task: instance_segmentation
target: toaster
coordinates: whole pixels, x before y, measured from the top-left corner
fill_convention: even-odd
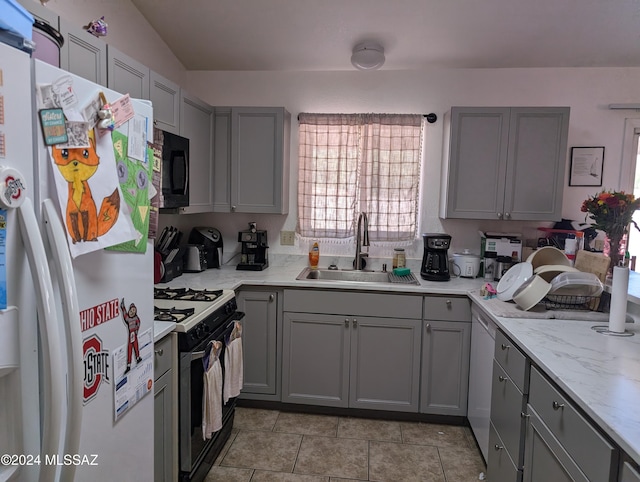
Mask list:
[[[203,245],[195,244],[189,244],[185,246],[186,250],[184,257],[184,265],[183,272],[200,272],[207,269],[206,251]]]

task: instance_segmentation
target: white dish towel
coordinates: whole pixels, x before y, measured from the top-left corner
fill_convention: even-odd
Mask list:
[[[227,343],[225,354],[225,359],[224,396],[224,403],[226,404],[230,398],[238,396],[243,386],[243,356],[241,332],[242,328],[239,322],[236,322],[236,325]]]
[[[202,424],[203,440],[210,439],[213,433],[219,431],[222,427],[222,394],[223,382],[222,369],[219,358],[220,350],[222,346],[221,342],[215,341],[210,349],[210,354],[202,359],[205,366],[205,370],[203,376],[203,409]]]

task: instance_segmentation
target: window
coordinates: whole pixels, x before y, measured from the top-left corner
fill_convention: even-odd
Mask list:
[[[421,168],[423,123],[421,115],[379,114],[299,114],[299,164],[297,232],[303,237],[316,238],[348,239],[354,236],[358,212],[366,212],[368,216],[370,241],[375,242],[412,242],[417,236],[418,205]]]

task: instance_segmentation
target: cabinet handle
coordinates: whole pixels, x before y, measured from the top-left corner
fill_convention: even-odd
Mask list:
[[[345,318],[344,324],[345,322],[345,327],[349,327],[349,319],[347,318]]]
[[[452,301],[448,299],[446,301],[447,308],[451,308],[452,305]]]
[[[508,380],[508,378],[503,376],[499,376],[498,379],[500,382],[504,382],[504,381]]]
[[[273,302],[275,300],[275,296],[274,294],[270,294],[269,297],[269,302]]]
[[[511,214],[507,212],[507,213],[504,214],[504,216],[506,219],[510,219],[511,218]]]
[[[503,214],[499,212],[497,214],[497,218],[500,219],[504,218],[503,217]]]
[[[497,444],[495,444],[494,447],[495,450],[498,451],[502,450],[504,447]]]
[[[430,332],[431,327],[430,323],[426,323],[425,328],[426,331],[429,332]]]
[[[357,319],[354,318],[353,321],[353,327],[356,328],[357,328]]]
[[[564,403],[558,403],[557,401],[553,401],[552,406],[554,410],[564,409],[565,405]]]
[[[232,205],[231,208],[232,211],[235,211],[237,207],[238,206]]]
[[[523,412],[522,411],[520,415],[521,417],[521,418],[525,419],[530,418],[530,415]]]
[[[163,354],[163,350],[162,348],[158,350],[155,350],[155,354],[159,356],[162,356]]]
[[[501,344],[501,348],[503,351],[506,350],[510,349],[510,345]]]

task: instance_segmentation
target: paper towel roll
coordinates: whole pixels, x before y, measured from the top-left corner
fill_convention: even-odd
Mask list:
[[[611,297],[609,321],[609,331],[622,334],[625,330],[625,325],[627,306],[627,298],[629,278],[629,269],[626,267],[619,267],[617,266],[613,268],[613,275],[611,291]]]

